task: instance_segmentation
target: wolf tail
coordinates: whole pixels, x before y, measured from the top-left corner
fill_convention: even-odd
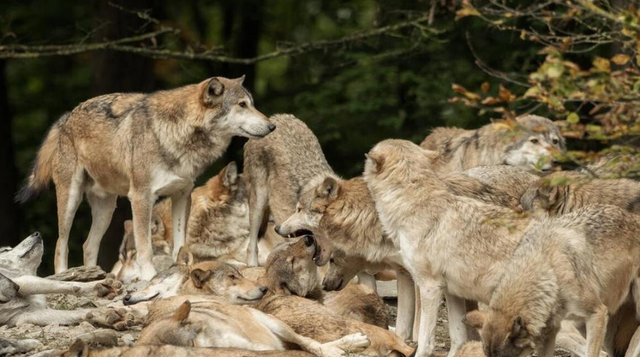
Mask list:
[[[58,149],[61,125],[70,114],[66,113],[51,127],[45,138],[38,152],[36,160],[34,161],[32,171],[25,184],[16,195],[15,200],[20,203],[23,203],[38,195],[48,187],[53,175],[53,159]]]

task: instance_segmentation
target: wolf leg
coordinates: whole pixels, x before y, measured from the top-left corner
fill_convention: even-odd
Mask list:
[[[116,207],[116,203],[117,195],[107,194],[106,196],[102,197],[90,191],[87,192],[87,198],[91,207],[92,215],[92,225],[88,236],[83,246],[84,259],[83,261],[85,266],[96,266],[97,262],[100,243],[104,235],[108,228],[112,218],[113,213]]]
[[[416,357],[427,357],[433,354],[435,347],[435,331],[439,306],[442,298],[442,290],[441,283],[437,280],[426,277],[417,277],[416,279],[420,293],[421,304],[420,323],[420,334],[418,340],[418,347],[415,354]]]
[[[606,306],[600,304],[588,318],[586,322],[587,338],[587,346],[586,357],[599,357],[606,331],[608,316],[608,312]]]
[[[52,280],[35,276],[21,276],[12,280],[19,286],[19,293],[24,296],[42,294],[67,294],[80,295],[92,297],[101,297],[112,298],[119,293],[122,288],[122,284],[118,281],[111,277],[104,280],[89,282],[72,282]]]
[[[552,328],[548,333],[548,334],[542,345],[538,347],[536,352],[538,357],[553,357],[554,355],[556,343],[556,337],[558,333],[559,328]]]
[[[462,320],[466,313],[466,307],[464,299],[445,292],[446,303],[448,315],[450,339],[451,341],[451,347],[448,356],[453,357],[463,344],[467,342],[467,330],[465,325]]]
[[[250,240],[247,249],[247,264],[251,267],[258,265],[258,237],[260,228],[267,205],[268,201],[267,179],[255,174],[255,169],[251,171],[251,185],[249,197],[250,232]]]
[[[358,282],[365,285],[369,287],[375,292],[377,293],[377,291],[376,280],[374,276],[368,273],[364,272],[361,272],[357,274],[358,278]]]
[[[415,285],[409,273],[402,269],[397,271],[397,296],[398,309],[395,333],[405,340],[410,339],[412,336],[413,323],[415,311]]]
[[[190,187],[178,192],[171,196],[172,212],[173,248],[172,256],[175,261],[181,247],[185,245],[186,233],[190,211],[191,199],[191,191],[193,186]]]
[[[56,188],[57,209],[58,217],[58,229],[59,235],[56,245],[54,266],[55,264],[55,273],[60,273],[68,269],[68,241],[71,228],[76,211],[82,199],[82,195],[83,191],[82,187],[84,182],[83,177],[83,169],[76,166],[74,161],[73,172],[65,172],[58,173],[55,180]]]
[[[130,198],[133,216],[133,223],[135,243],[137,254],[136,260],[141,270],[141,278],[145,280],[151,280],[156,273],[155,269],[152,263],[153,253],[151,241],[151,233],[150,228],[153,204],[155,200],[152,194],[145,189],[133,191]]]
[[[631,340],[626,353],[625,352],[625,357],[635,357],[640,356],[640,327],[638,327],[635,332]]]
[[[65,310],[42,309],[33,311],[24,312],[17,316],[13,321],[13,325],[19,326],[25,324],[31,324],[39,326],[45,326],[51,324],[70,325],[79,323],[85,320],[85,317],[88,312],[92,311],[91,309]]]

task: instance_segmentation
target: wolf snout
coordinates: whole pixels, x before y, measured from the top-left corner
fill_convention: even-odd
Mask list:
[[[282,234],[281,231],[281,227],[280,225],[276,225],[274,229],[276,233],[284,237],[286,237],[286,235]]]
[[[266,286],[260,286],[259,289],[260,290],[262,294],[266,294],[267,290],[268,292],[268,287]]]
[[[126,305],[130,305],[134,303],[131,301],[132,297],[131,294],[127,294],[123,299],[123,304]]]

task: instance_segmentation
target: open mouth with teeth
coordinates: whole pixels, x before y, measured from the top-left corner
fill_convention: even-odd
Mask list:
[[[309,235],[313,237],[313,233],[309,230],[304,229],[300,229],[288,235],[287,234],[287,238],[296,238],[304,236],[309,236]]]

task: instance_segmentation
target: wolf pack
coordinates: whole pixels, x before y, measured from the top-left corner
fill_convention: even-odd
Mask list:
[[[120,331],[138,328],[139,334],[132,343],[108,346],[82,337],[63,349],[43,350],[39,340],[0,338],[0,355],[23,354],[36,350],[38,356],[92,357],[299,356],[337,357],[341,355],[482,357],[554,356],[557,348],[582,357],[640,357],[640,185],[635,179],[609,178],[622,163],[612,156],[571,171],[559,171],[555,161],[566,151],[564,138],[551,119],[529,114],[512,119],[494,121],[478,129],[435,128],[419,146],[407,140],[386,139],[364,154],[364,174],[350,179],[341,178],[331,168],[314,133],[301,120],[290,114],[263,115],[240,79],[214,77],[196,84],[148,94],[118,93],[91,98],[63,116],[50,128],[38,153],[31,174],[16,199],[26,201],[55,184],[58,224],[53,277],[37,277],[44,250],[42,234],[35,232],[14,247],[0,248],[0,323],[5,331],[22,326],[71,325],[85,323]],[[84,274],[96,266],[101,240],[110,224],[118,196],[129,197],[133,219],[125,222],[118,260],[109,274]],[[68,267],[68,243],[74,216],[85,195],[91,208],[92,224],[83,246],[83,267]],[[233,161],[203,185],[194,188],[195,179],[225,152],[233,136],[247,137],[242,173]],[[105,303],[81,309],[55,309],[47,306],[47,297],[59,294],[82,296]],[[397,319],[376,291],[380,280],[395,281],[397,289]],[[438,349],[436,329],[444,298],[450,350]]]

